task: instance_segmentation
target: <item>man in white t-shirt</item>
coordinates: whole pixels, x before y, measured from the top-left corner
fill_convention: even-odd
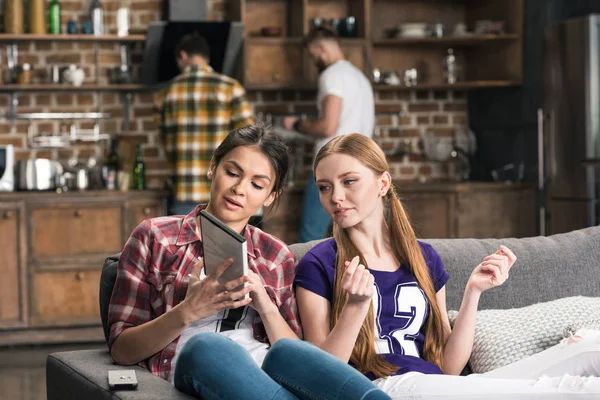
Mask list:
[[[319,112],[319,118],[301,120],[296,117],[286,117],[283,122],[286,129],[291,129],[316,138],[314,156],[329,141],[336,136],[344,134],[359,133],[369,137],[373,135],[375,115],[373,93],[370,82],[362,72],[345,59],[337,36],[331,30],[324,28],[315,28],[306,36],[305,45],[320,72],[318,87],[317,105]],[[327,233],[330,223],[330,219],[320,203],[318,190],[312,173],[308,179],[304,195],[303,206],[298,243],[323,238]]]

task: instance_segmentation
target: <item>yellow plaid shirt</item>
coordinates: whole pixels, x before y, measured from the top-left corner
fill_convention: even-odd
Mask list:
[[[193,65],[186,68],[174,81],[166,92],[162,106],[162,128],[169,165],[173,173],[175,200],[179,202],[208,202],[210,193],[210,184],[206,176],[213,152],[231,131],[254,123],[252,110],[246,98],[244,88],[234,79],[215,72],[207,65]]]

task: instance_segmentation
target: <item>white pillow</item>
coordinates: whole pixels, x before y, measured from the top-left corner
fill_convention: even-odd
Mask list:
[[[474,373],[484,373],[512,363],[542,351],[560,342],[563,338],[565,327],[578,322],[596,319],[600,318],[600,297],[591,297],[575,296],[513,309],[499,310],[482,310],[477,312],[475,335],[473,350],[470,357],[469,364]],[[452,327],[458,311],[448,311]]]

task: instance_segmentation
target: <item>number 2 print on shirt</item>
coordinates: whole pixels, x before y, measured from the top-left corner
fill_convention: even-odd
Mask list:
[[[375,292],[373,296],[376,336],[376,349],[378,353],[383,354],[392,353],[420,357],[415,341],[428,314],[428,305],[426,297],[415,281],[396,285],[394,296],[382,294],[377,284],[375,284]]]

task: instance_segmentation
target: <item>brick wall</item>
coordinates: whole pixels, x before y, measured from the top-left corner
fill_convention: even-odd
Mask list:
[[[452,141],[454,126],[466,123],[466,97],[463,92],[443,91],[383,91],[376,93],[377,126],[375,138],[385,151],[392,152],[401,148],[415,153],[407,157],[390,157],[395,178],[409,180],[444,180],[447,175],[443,164],[424,160],[421,139],[425,131],[432,130],[441,140]],[[168,174],[153,112],[153,101],[151,93],[134,93],[130,95],[130,126],[126,131],[124,125],[124,94],[111,92],[64,92],[60,93],[18,93],[16,112],[109,112],[113,118],[101,122],[102,132],[120,134],[120,150],[124,160],[124,169],[130,170],[136,144],[142,144],[147,168],[148,187],[161,189]],[[119,64],[119,45],[115,43],[58,43],[46,42],[30,43],[18,43],[20,63],[29,62],[34,68],[34,82],[46,82],[49,66],[53,64],[67,65],[72,63],[82,65],[86,74],[86,83],[94,83],[97,75],[100,83],[107,83],[107,69]],[[17,159],[40,157],[57,159],[64,163],[73,156],[84,162],[91,154],[100,157],[105,153],[105,144],[77,144],[67,149],[33,149],[28,146],[28,136],[61,131],[64,124],[59,121],[18,121],[12,129],[8,122],[0,119],[0,144],[15,144]],[[248,93],[256,112],[265,114],[289,112],[314,114],[316,93],[312,91],[265,91]],[[129,0],[132,13],[131,32],[146,30],[147,23],[161,19],[162,2],[158,0]],[[90,1],[61,0],[63,26],[68,20],[76,19],[80,22],[87,17]],[[309,169],[312,156],[311,146],[301,143],[291,143],[297,166],[297,178],[301,179]],[[116,11],[122,2],[118,0],[102,0],[108,33],[116,33]],[[227,14],[226,0],[208,0],[210,20],[222,20]],[[134,76],[138,76],[143,48],[142,43],[132,46],[132,57]],[[9,95],[0,93],[0,115],[8,111]],[[75,124],[80,128],[91,128],[90,121],[80,121]],[[95,45],[99,52],[99,71],[95,66]],[[4,0],[0,0],[0,11],[4,6]]]

